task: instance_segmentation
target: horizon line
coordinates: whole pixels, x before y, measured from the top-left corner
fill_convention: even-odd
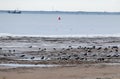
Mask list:
[[[48,12],[97,12],[108,13],[106,12],[111,13],[113,12],[116,13],[120,12],[120,11],[87,11],[83,10],[85,11],[81,10],[76,11],[72,10],[71,11],[65,10],[26,10],[14,9],[6,9],[8,10],[4,9],[0,9],[0,11],[15,11],[13,10],[24,11],[22,12],[27,11],[40,12],[40,11],[43,12],[41,11]]]

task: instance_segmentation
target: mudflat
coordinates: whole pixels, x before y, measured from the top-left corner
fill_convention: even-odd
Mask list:
[[[16,37],[7,36],[5,37],[0,37],[0,79],[120,79],[120,37],[20,37],[16,36]]]

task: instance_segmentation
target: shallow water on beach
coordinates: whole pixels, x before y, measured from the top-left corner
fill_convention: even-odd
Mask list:
[[[56,65],[52,64],[53,65],[47,64],[48,65],[42,64],[37,65],[31,64],[0,64],[0,66],[5,67],[15,68],[20,67],[56,67],[60,65]]]
[[[65,14],[0,14],[0,33],[6,33],[22,35],[82,35],[99,34],[120,34],[120,15],[92,15],[70,14],[69,15]],[[61,17],[61,20],[58,20],[58,17]]]
[[[76,64],[72,64],[66,65],[68,64],[64,65],[60,65],[50,64],[40,64],[36,65],[32,64],[0,64],[0,67],[15,68],[24,67],[55,67],[66,66],[70,67],[68,66],[79,66],[81,64],[75,65]],[[89,65],[98,66],[102,65],[111,66],[120,66],[120,63],[101,63],[97,64],[83,64],[80,66],[85,65]]]

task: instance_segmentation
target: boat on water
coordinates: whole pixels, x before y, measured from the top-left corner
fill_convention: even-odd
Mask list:
[[[14,11],[8,11],[8,13],[15,14],[21,14],[21,11],[17,10],[12,10]]]

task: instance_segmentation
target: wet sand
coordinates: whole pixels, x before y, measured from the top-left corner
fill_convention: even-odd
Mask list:
[[[120,77],[120,38],[118,37],[95,37],[89,38],[85,37],[79,38],[81,37],[74,37],[76,38],[70,37],[61,38],[53,37],[55,38],[49,37],[13,37],[10,36],[6,37],[0,37],[0,64],[11,64],[15,66],[13,67],[7,66],[0,66],[0,79],[119,79]],[[37,66],[42,64],[47,65],[59,65],[61,66],[55,67],[23,67],[21,66],[22,64],[33,65]],[[115,64],[111,65],[107,63]],[[16,66],[14,65],[18,65],[18,67]],[[106,64],[101,64],[104,63]]]
[[[55,37],[13,37],[7,36],[9,37],[0,37],[0,63],[9,63],[28,64],[72,64],[91,63],[107,62],[114,63],[120,63],[120,38],[118,37],[95,37],[91,38],[79,37],[72,38],[74,37],[63,37],[59,38]]]

